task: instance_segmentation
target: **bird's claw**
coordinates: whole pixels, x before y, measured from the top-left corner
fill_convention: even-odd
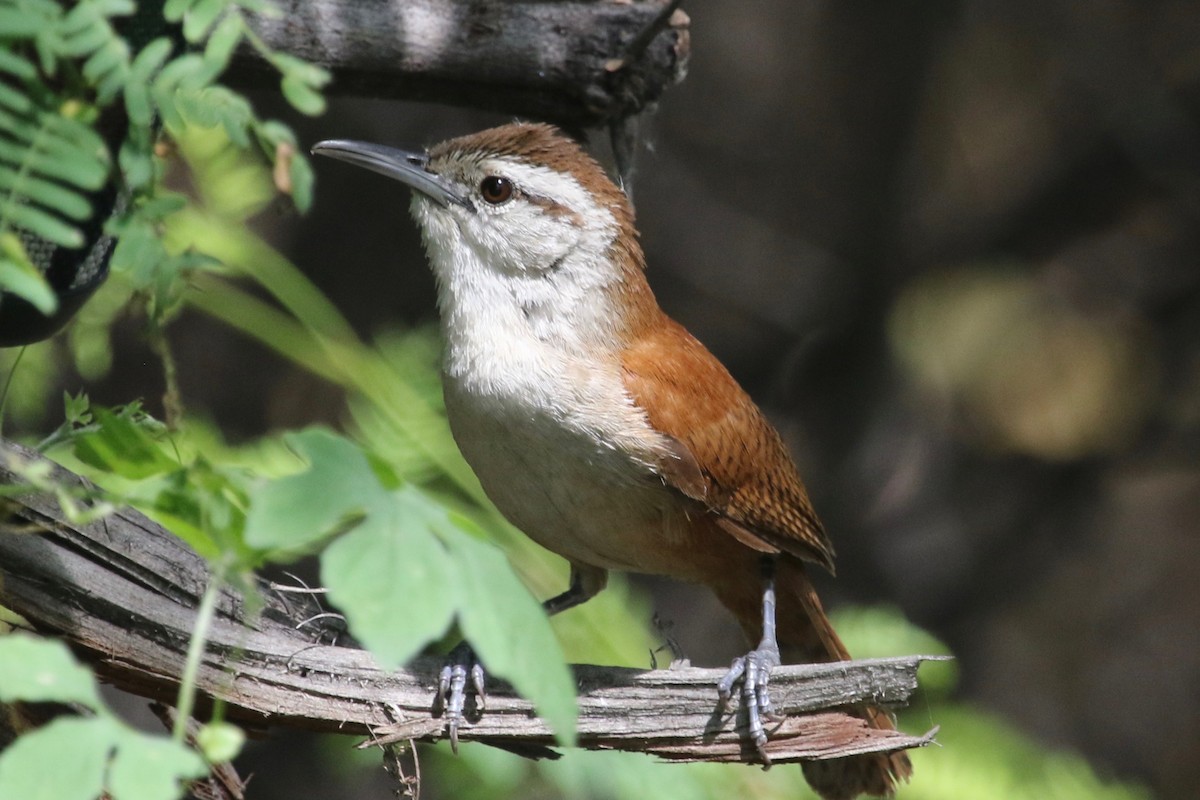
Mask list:
[[[465,719],[464,712],[467,695],[467,682],[469,677],[478,710],[482,710],[486,707],[485,673],[472,648],[465,641],[452,650],[439,675],[438,688],[435,705],[441,706],[453,752],[458,753],[458,728]]]
[[[772,762],[766,751],[767,736],[763,723],[764,718],[769,721],[776,719],[769,693],[770,670],[781,663],[778,649],[765,645],[743,656],[734,659],[729,670],[718,684],[718,693],[723,705],[731,699],[734,685],[741,681],[741,701],[747,712],[747,727],[748,735],[765,766],[769,767]]]

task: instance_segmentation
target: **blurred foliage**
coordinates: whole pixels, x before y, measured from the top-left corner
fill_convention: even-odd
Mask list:
[[[1013,263],[991,263],[926,275],[906,287],[891,316],[891,339],[901,363],[911,371],[920,387],[983,445],[1059,461],[1101,454],[1129,445],[1153,408],[1159,371],[1146,327],[1130,317],[1100,311],[1086,312],[1055,296],[1045,285]]]
[[[185,781],[206,774],[208,768],[201,756],[178,741],[139,732],[122,722],[100,697],[99,688],[91,670],[77,662],[64,643],[40,639],[25,632],[0,636],[0,702],[50,702],[68,704],[87,710],[88,716],[63,716],[24,734],[0,754],[0,798],[53,798],[57,800],[93,800],[107,790],[113,800],[160,800],[178,795]],[[68,760],[61,757],[65,751],[72,755]]]
[[[50,0],[4,0],[0,7],[0,73],[5,79],[0,85],[0,287],[29,301],[47,315],[55,310],[56,300],[14,229],[61,247],[78,248],[87,242],[79,226],[92,215],[91,193],[119,180],[111,171],[118,164],[122,189],[129,194],[123,210],[109,221],[109,231],[120,236],[111,267],[130,273],[136,289],[144,293],[151,320],[165,320],[177,303],[175,274],[201,267],[206,263],[189,252],[168,252],[155,232],[164,217],[179,207],[183,199],[162,190],[155,149],[159,124],[175,135],[191,125],[222,128],[238,148],[255,150],[275,164],[276,184],[304,209],[311,199],[311,171],[289,128],[277,122],[260,120],[244,97],[219,83],[235,49],[245,42],[280,71],[283,94],[303,113],[318,113],[325,107],[318,91],[330,78],[324,70],[271,50],[249,29],[243,10],[272,14],[273,8],[261,0],[167,0],[147,42],[120,33],[121,21],[139,11],[131,0],[82,0],[68,5]],[[102,114],[110,111],[125,116],[124,135],[109,143],[100,132]],[[178,35],[197,50],[175,53]]]

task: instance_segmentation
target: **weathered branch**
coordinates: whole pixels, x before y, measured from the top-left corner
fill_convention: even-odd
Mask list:
[[[139,514],[128,510],[87,525],[71,524],[52,497],[31,495],[12,501],[0,539],[0,602],[30,620],[39,630],[65,638],[107,680],[139,695],[169,701],[174,696],[199,598],[210,575],[205,562],[169,533]],[[360,733],[384,740],[441,738],[444,726],[430,711],[439,662],[425,657],[400,672],[381,670],[367,651],[321,642],[322,632],[295,625],[310,614],[295,597],[263,589],[265,608],[251,617],[240,594],[224,592],[198,680],[203,694],[228,701],[227,715],[249,725],[282,725],[326,731]],[[675,760],[737,761],[750,757],[734,724],[742,718],[735,703],[725,712],[717,708],[714,687],[722,671],[701,669],[649,670],[579,666],[576,670],[580,696],[579,745],[586,748],[640,751]],[[832,757],[920,746],[931,738],[874,730],[837,708],[863,701],[887,705],[902,705],[914,690],[921,656],[781,668],[772,674],[772,696],[777,710],[788,716],[773,733],[767,750],[777,762]],[[553,737],[528,704],[497,680],[490,691],[487,712],[461,733],[462,737],[524,752],[544,754]],[[0,482],[13,484],[12,459],[37,459],[33,452],[6,442],[0,443]],[[83,480],[56,467],[59,480]],[[13,532],[18,526],[42,532]]]
[[[583,127],[601,126],[642,110],[684,77],[690,49],[688,17],[669,0],[596,0],[480,2],[472,0],[282,0],[283,16],[254,18],[254,29],[271,47],[329,68],[335,76],[332,92],[464,105]],[[235,61],[233,78],[252,76],[267,68],[249,48]]]

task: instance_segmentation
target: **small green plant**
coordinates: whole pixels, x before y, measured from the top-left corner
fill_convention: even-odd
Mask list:
[[[207,775],[208,766],[199,753],[170,738],[140,733],[118,719],[101,698],[92,672],[74,660],[65,645],[21,632],[0,636],[0,703],[26,702],[67,704],[81,712],[75,716],[62,716],[21,736],[0,755],[0,798],[53,798],[57,800],[92,800],[107,791],[114,800],[156,800],[180,796],[186,781]]]
[[[91,194],[113,182],[130,195],[124,211],[112,221],[111,230],[123,236],[114,267],[129,269],[137,288],[148,290],[152,318],[163,318],[174,306],[172,275],[204,264],[188,253],[168,253],[151,234],[181,201],[160,189],[161,160],[155,156],[157,122],[173,134],[192,126],[221,126],[240,148],[257,150],[277,165],[298,207],[306,208],[311,198],[312,172],[286,125],[259,119],[247,100],[219,82],[235,49],[245,40],[280,71],[283,93],[302,113],[320,113],[324,105],[319,90],[330,78],[323,70],[266,47],[247,24],[242,10],[271,13],[271,6],[260,0],[171,0],[163,5],[158,35],[135,46],[116,30],[120,20],[138,11],[133,0],[80,0],[70,5],[50,0],[0,0],[0,213],[0,288],[28,300],[45,313],[52,312],[56,301],[16,232],[22,230],[61,247],[80,247],[85,241],[78,224],[93,214]],[[128,121],[121,138],[110,142],[98,130],[101,116],[122,110]]]

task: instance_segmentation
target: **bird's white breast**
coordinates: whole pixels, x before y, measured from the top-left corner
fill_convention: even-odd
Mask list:
[[[500,511],[529,537],[571,560],[600,567],[652,572],[665,571],[665,566],[645,562],[645,538],[671,536],[672,499],[652,467],[665,452],[665,443],[624,389],[618,361],[599,344],[603,338],[590,321],[605,318],[604,295],[596,291],[585,314],[563,318],[561,306],[544,307],[535,302],[537,290],[514,284],[514,278],[460,264],[458,274],[439,274],[441,312],[445,339],[444,390],[451,427],[461,451]],[[466,258],[470,255],[431,252],[431,257]]]

